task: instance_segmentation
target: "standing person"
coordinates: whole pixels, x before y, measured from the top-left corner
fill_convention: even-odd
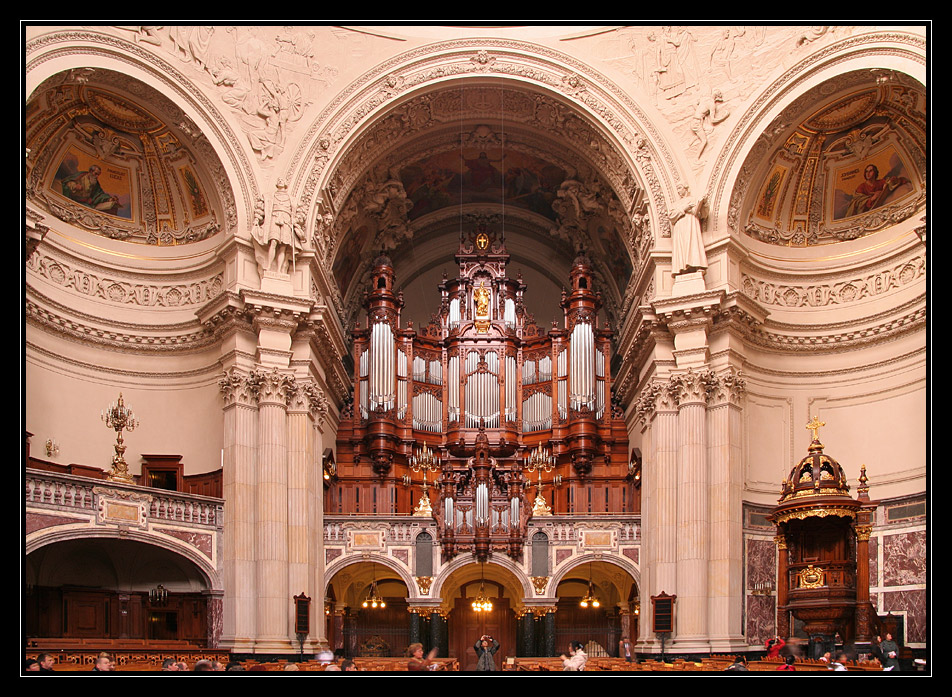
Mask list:
[[[625,658],[626,662],[630,663],[634,662],[633,650],[631,643],[627,638],[624,638],[619,641],[619,658]]]
[[[891,633],[887,633],[884,640],[880,644],[883,657],[883,662],[884,670],[895,671],[899,671],[899,665],[898,654],[899,650],[898,645],[893,639]]]
[[[569,656],[562,654],[561,658],[563,662],[563,671],[583,671],[588,659],[588,655],[584,652],[582,642],[574,641],[570,643]]]
[[[496,671],[494,656],[499,647],[499,642],[489,635],[482,635],[473,646],[478,658],[476,670],[480,672],[491,671]]]
[[[768,640],[765,645],[767,652],[766,658],[770,659],[779,657],[780,651],[787,643],[778,635]]]

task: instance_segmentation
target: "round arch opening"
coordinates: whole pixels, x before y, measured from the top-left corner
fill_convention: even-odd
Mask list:
[[[215,624],[212,619],[219,601],[208,577],[197,564],[175,552],[140,541],[96,538],[60,541],[40,547],[25,556],[24,630],[28,641],[56,638],[99,640],[128,639],[173,642],[200,647],[210,647]]]

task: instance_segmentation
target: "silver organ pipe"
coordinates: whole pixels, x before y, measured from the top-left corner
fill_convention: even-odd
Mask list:
[[[413,378],[415,382],[425,382],[426,361],[420,356],[415,356],[413,360]]]
[[[465,396],[465,428],[479,428],[481,424],[486,428],[500,428],[499,366],[499,358],[496,352],[488,351],[485,356],[487,372],[478,372],[479,362],[479,354],[475,351],[469,351],[465,360],[465,369],[467,377]]]
[[[564,349],[558,353],[557,362],[557,377],[558,411],[560,419],[566,419],[568,415],[568,396],[567,373],[567,353]]]
[[[597,419],[601,419],[605,411],[606,402],[605,393],[606,388],[605,373],[605,355],[601,350],[595,350],[595,372],[597,381],[596,384],[597,389],[595,410]]]
[[[570,339],[570,374],[571,406],[575,409],[586,407],[592,410],[594,405],[595,381],[594,338],[592,325],[586,322],[578,322],[573,329]]]
[[[429,370],[428,383],[436,385],[443,385],[442,368],[442,362],[439,360],[431,360],[429,364]]]
[[[475,517],[476,523],[482,525],[489,521],[489,496],[488,487],[484,482],[480,482],[476,487],[475,506]]]
[[[408,366],[407,354],[402,350],[398,348],[397,355],[397,419],[403,419],[406,415],[408,402],[407,397],[407,391],[408,387],[407,378],[408,374],[407,370]]]
[[[442,401],[434,395],[428,392],[420,392],[413,397],[413,429],[422,430],[435,433],[442,432]]]
[[[520,500],[517,496],[510,499],[510,527],[518,527],[520,522]]]
[[[523,432],[532,432],[551,428],[552,424],[552,399],[551,395],[540,392],[535,392],[527,398],[523,400]]]
[[[394,392],[395,384],[395,347],[393,333],[388,322],[377,322],[372,326],[370,344],[370,371],[369,378],[371,411],[387,411],[393,408],[395,396]]]
[[[460,298],[454,298],[450,301],[449,310],[449,318],[448,316],[449,329],[452,330],[459,326],[461,320],[460,305]]]
[[[365,349],[361,353],[359,359],[359,406],[361,418],[367,419],[369,415],[369,405],[368,398],[369,392],[367,379],[369,372],[369,351]]]
[[[459,356],[453,356],[448,359],[448,421],[455,422],[459,420],[459,414],[460,402],[459,397],[460,387],[459,360]]]
[[[506,397],[505,401],[506,407],[505,412],[507,421],[514,422],[517,416],[517,386],[516,379],[517,369],[516,358],[513,356],[506,356]]]
[[[511,329],[515,327],[516,320],[515,311],[515,304],[514,300],[510,298],[506,298],[504,308],[504,320],[508,329]]]

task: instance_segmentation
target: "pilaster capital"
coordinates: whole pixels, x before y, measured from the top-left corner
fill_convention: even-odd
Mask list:
[[[316,383],[310,380],[296,381],[289,391],[288,404],[290,408],[310,413],[317,420],[318,425],[322,425],[329,411],[329,402],[325,393]]]
[[[254,377],[257,387],[257,398],[259,404],[268,404],[287,407],[296,388],[296,379],[294,375],[282,371],[275,367],[269,371],[260,369],[254,370]]]
[[[258,383],[253,371],[245,371],[233,366],[224,372],[218,382],[220,391],[226,406],[236,405],[253,406],[257,403],[258,395]]]
[[[669,380],[669,391],[673,394],[679,408],[689,405],[706,405],[709,387],[713,377],[713,373],[706,371],[695,372],[692,368],[686,372],[674,374]]]
[[[708,396],[708,403],[715,406],[724,405],[740,406],[746,392],[746,382],[741,371],[730,366],[723,370],[710,373],[707,386]]]
[[[634,401],[634,412],[637,419],[645,425],[651,422],[658,411],[674,411],[677,406],[676,398],[669,380],[656,379],[646,384]]]

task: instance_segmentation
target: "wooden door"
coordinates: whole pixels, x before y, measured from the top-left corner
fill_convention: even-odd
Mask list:
[[[502,669],[505,656],[516,656],[516,623],[508,599],[499,597],[493,599],[493,610],[489,612],[475,612],[471,606],[472,598],[461,597],[456,599],[455,606],[448,619],[449,645],[450,654],[459,660],[460,671],[475,671],[478,658],[473,647],[478,638],[485,634],[495,637],[500,646],[494,658],[497,670]]]

